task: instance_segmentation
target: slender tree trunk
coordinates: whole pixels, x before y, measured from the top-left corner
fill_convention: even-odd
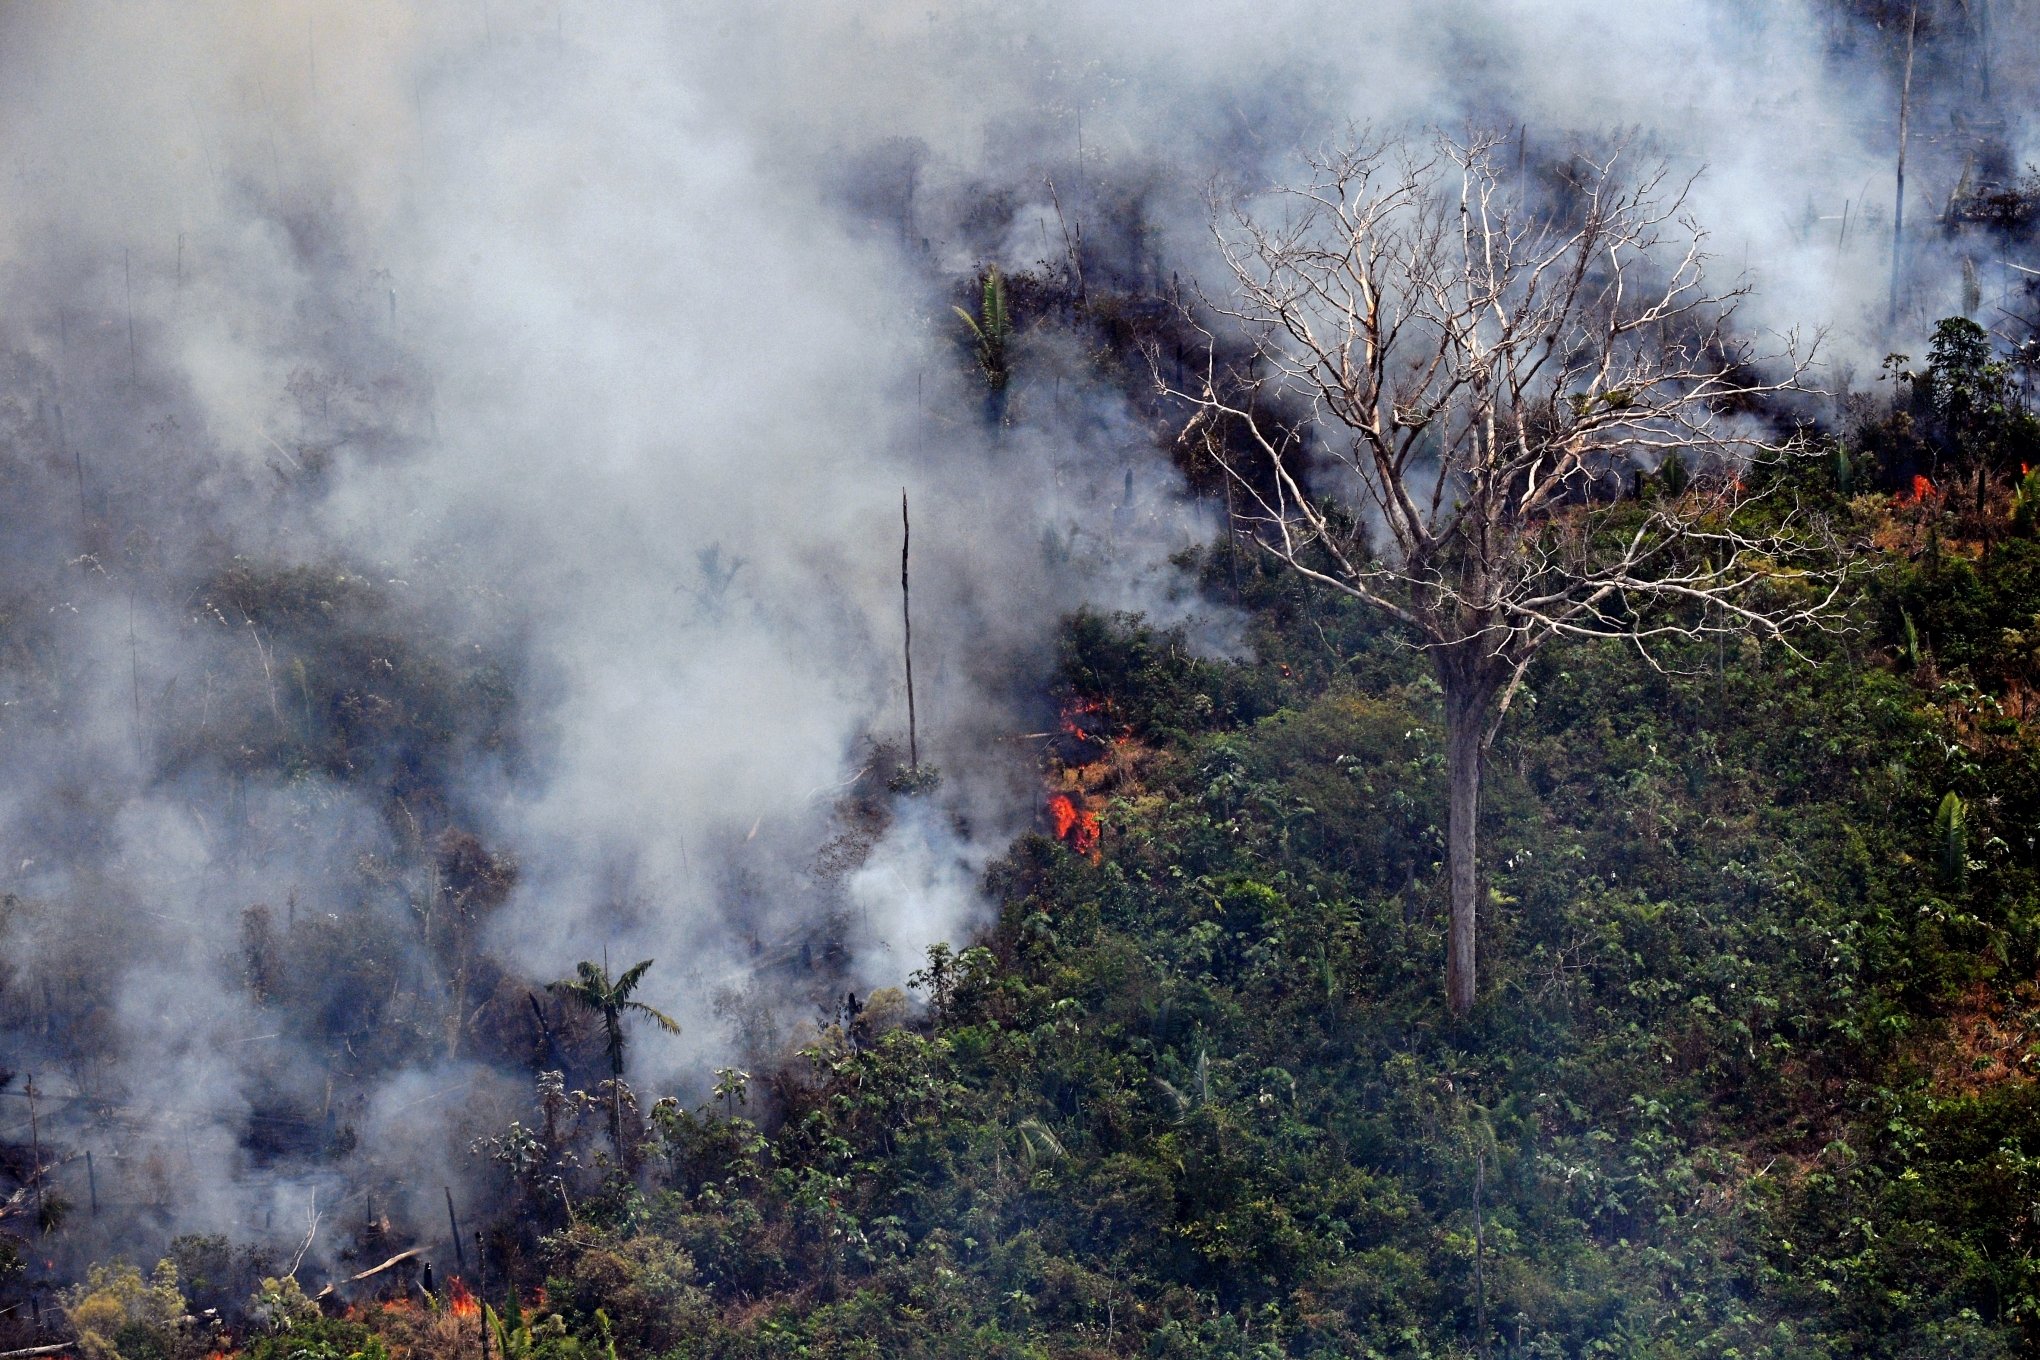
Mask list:
[[[1473,1198],[1475,1237],[1476,1325],[1476,1351],[1482,1360],[1487,1360],[1489,1335],[1484,1270],[1485,1241],[1482,1199],[1485,1172],[1484,1149],[1477,1147],[1475,1152],[1476,1168]]]
[[[906,693],[909,722],[910,771],[918,773],[917,723],[912,662],[912,648],[909,574],[910,527],[907,489],[902,487],[902,588]]]
[[[620,1099],[623,1064],[619,1034],[611,1049],[612,1083],[612,1108],[610,1114],[612,1145],[617,1155],[619,1168],[625,1163],[621,1133],[621,1114]]]
[[[1440,678],[1444,681],[1449,789],[1447,855],[1450,901],[1446,987],[1448,1003],[1454,1014],[1463,1016],[1471,1010],[1476,996],[1477,882],[1476,854],[1480,790],[1483,772],[1482,731],[1489,705],[1487,691],[1476,682],[1457,676]]]
[[[1978,9],[1977,31],[1982,100],[1987,104],[1993,100],[1992,79],[1992,60],[1994,52],[1991,29],[1991,0],[1981,0]]]
[[[1905,181],[1905,166],[1909,128],[1910,87],[1913,71],[1918,6],[1915,2],[1909,14],[1908,36],[1900,99],[1895,180],[1895,199],[1888,326],[1896,327],[1899,308],[1900,273],[1902,264]]]

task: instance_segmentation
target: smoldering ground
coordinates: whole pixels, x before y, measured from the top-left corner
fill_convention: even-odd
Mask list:
[[[527,1102],[528,993],[583,958],[659,959],[643,995],[682,1019],[686,1037],[635,1044],[633,1073],[693,1091],[713,1063],[812,1009],[816,986],[897,984],[932,940],[961,938],[980,915],[977,871],[1038,814],[1026,746],[1055,617],[1080,603],[1194,616],[1210,646],[1228,646],[1223,610],[1198,602],[1167,559],[1214,530],[1161,452],[1134,390],[1067,330],[1022,333],[999,426],[952,310],[985,266],[1163,298],[1209,275],[1203,185],[1272,182],[1348,122],[1515,125],[1528,164],[1616,128],[1704,174],[1693,201],[1732,266],[1749,263],[1766,324],[1833,322],[1866,355],[1885,340],[1875,197],[1888,184],[1891,42],[1837,11],[1797,6],[1238,5],[663,6],[488,3],[481,5],[119,5],[5,12],[0,71],[12,192],[0,207],[6,518],[1,717],[5,1068],[35,1075],[53,1148],[95,1152],[99,1218],[74,1159],[53,1174],[75,1211],[51,1247],[76,1259],[203,1230],[259,1241],[327,1263],[371,1198],[409,1234],[438,1231],[441,1187],[471,1176],[467,1144]],[[905,742],[898,552],[902,487],[912,496],[919,742],[942,787],[860,830],[842,819]],[[1938,316],[1965,247],[1940,244],[1914,261],[1907,306]],[[1995,107],[2014,107],[2021,27],[1998,5]],[[1965,142],[1941,122],[1918,173],[1952,179]],[[2031,134],[2005,117],[1990,133],[2016,162]],[[799,976],[767,965],[822,948],[824,966]],[[1975,42],[1946,23],[1935,60]]]

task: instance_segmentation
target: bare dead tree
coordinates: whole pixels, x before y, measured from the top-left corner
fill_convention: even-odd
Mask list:
[[[1731,324],[1747,285],[1709,287],[1703,233],[1684,213],[1687,189],[1659,163],[1630,172],[1620,153],[1577,163],[1565,202],[1537,210],[1497,161],[1500,138],[1373,141],[1315,157],[1304,183],[1216,206],[1213,232],[1230,273],[1225,297],[1207,299],[1206,361],[1198,378],[1176,384],[1155,361],[1156,385],[1193,411],[1183,437],[1203,439],[1240,494],[1240,530],[1290,569],[1363,602],[1404,627],[1428,654],[1443,692],[1450,786],[1448,1003],[1463,1015],[1476,998],[1476,825],[1484,760],[1533,660],[1556,638],[1618,638],[1656,655],[1669,642],[1730,630],[1775,637],[1831,618],[1841,558],[1822,525],[1744,485],[1744,472],[1792,447],[1747,413],[1762,398],[1801,388],[1813,354],[1787,335],[1777,355],[1753,355]],[[1624,475],[1671,463],[1678,494],[1623,500]]]
[[[902,514],[903,532],[901,562],[906,692],[909,723],[909,769],[917,773],[919,769],[918,758],[917,724],[912,664],[910,591],[909,576],[911,532],[907,491],[902,487]]]
[[[1909,131],[1910,90],[1913,76],[1918,13],[1918,4],[1914,3],[1909,12],[1906,51],[1900,95],[1896,156],[1894,220],[1891,257],[1889,302],[1887,326],[1896,328],[1900,297],[1900,277],[1903,259],[1903,234],[1906,160]]]

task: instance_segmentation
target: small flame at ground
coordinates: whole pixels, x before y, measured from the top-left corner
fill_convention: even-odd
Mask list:
[[[1090,699],[1072,697],[1063,703],[1058,716],[1058,727],[1063,735],[1080,743],[1107,749],[1125,745],[1133,735],[1131,725],[1120,721],[1110,700],[1102,698]]]
[[[1933,499],[1939,494],[1931,479],[1923,475],[1916,474],[1912,479],[1911,494],[1899,496],[1898,505],[1914,505],[1923,503]]]
[[[460,1279],[456,1278],[450,1284],[448,1293],[449,1309],[455,1317],[464,1319],[480,1315],[480,1304]]]

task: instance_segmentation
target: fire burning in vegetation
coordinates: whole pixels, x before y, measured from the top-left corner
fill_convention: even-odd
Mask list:
[[[1076,853],[1096,860],[1100,852],[1102,822],[1096,810],[1101,792],[1129,781],[1138,750],[1130,725],[1119,719],[1110,699],[1073,696],[1064,701],[1058,715],[1057,728],[1047,754],[1049,785],[1045,807],[1056,838]]]
[[[349,1306],[346,1314],[351,1320],[362,1321],[376,1313],[415,1313],[421,1310],[419,1303],[411,1297],[400,1295]]]
[[[1131,738],[1131,726],[1118,720],[1109,699],[1073,697],[1062,706],[1058,719],[1058,731],[1068,744],[1072,744],[1088,758],[1095,758],[1127,743]]]
[[[1048,799],[1047,808],[1055,829],[1056,837],[1078,853],[1088,856],[1097,853],[1103,828],[1097,814],[1086,809],[1067,794],[1055,794]]]
[[[449,1285],[448,1300],[449,1311],[454,1317],[464,1319],[478,1317],[481,1311],[479,1302],[460,1279],[456,1278]]]

